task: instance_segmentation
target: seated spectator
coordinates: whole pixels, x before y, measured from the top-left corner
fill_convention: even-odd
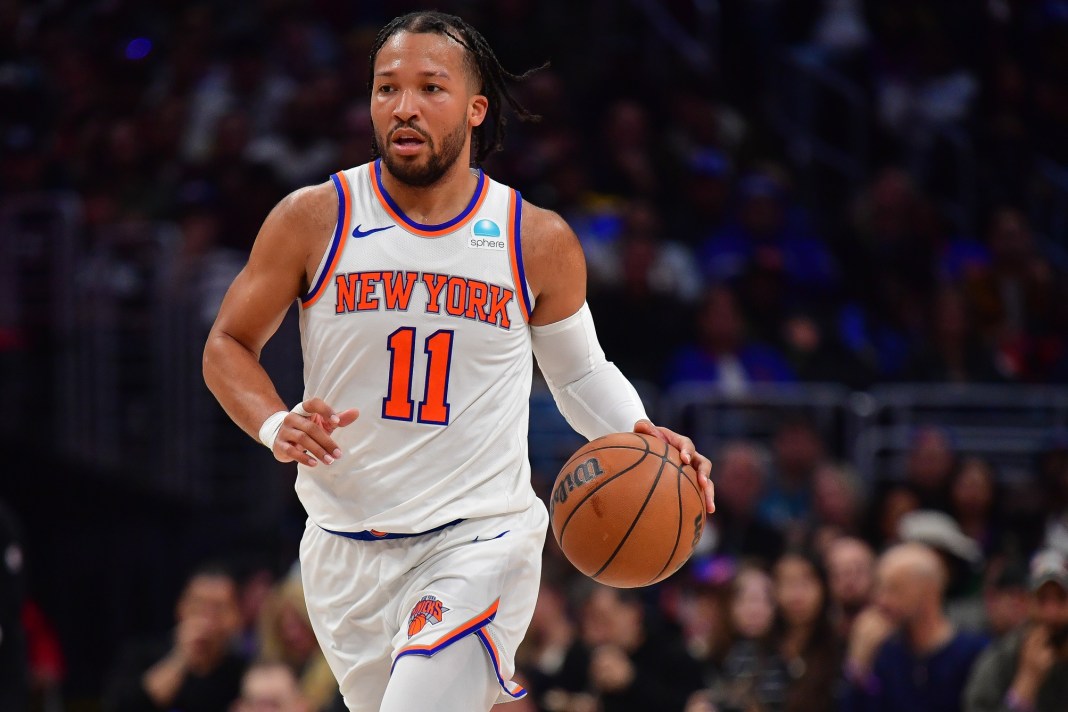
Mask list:
[[[845,466],[830,462],[825,462],[816,469],[813,479],[813,519],[808,525],[807,541],[810,548],[821,555],[834,541],[844,536],[855,536],[859,533],[864,505],[861,483],[855,473]]]
[[[929,510],[917,510],[904,516],[900,523],[900,539],[905,542],[917,542],[930,546],[938,555],[946,575],[945,608],[947,617],[957,628],[976,632],[985,630],[985,612],[981,595],[982,582],[980,574],[984,556],[978,543],[964,534],[955,520],[946,513]]]
[[[949,511],[950,501],[950,482],[957,463],[957,456],[954,443],[949,432],[945,429],[934,426],[925,426],[916,430],[911,439],[907,456],[905,474],[906,483],[911,486],[918,497],[920,508]]]
[[[242,678],[240,696],[230,708],[230,712],[312,712],[312,708],[302,694],[298,682],[291,669],[282,662],[264,662],[253,663]]]
[[[864,611],[855,622],[849,643],[845,669],[848,683],[842,710],[849,712],[897,711],[922,712],[955,712],[962,709],[962,692],[973,665],[987,640],[976,634],[957,631],[942,610],[946,579],[943,567],[936,553],[924,544],[906,543],[893,547],[880,557],[876,579],[875,606]]]
[[[989,555],[999,548],[1001,529],[999,506],[1004,500],[1003,494],[999,492],[997,477],[989,462],[980,457],[965,457],[950,479],[950,512],[958,523],[963,533],[978,543],[983,553]]]
[[[546,707],[545,701],[555,695],[558,699],[566,694],[566,690],[581,687],[582,681],[572,684],[561,678],[567,656],[577,640],[576,627],[570,617],[565,596],[560,587],[543,578],[534,612],[526,635],[516,654],[516,666],[522,671],[529,683],[526,687],[535,701],[542,707]]]
[[[301,693],[313,712],[327,709],[338,697],[338,685],[320,649],[312,629],[305,602],[303,588],[299,576],[292,574],[274,587],[261,612],[260,624],[261,655],[264,659],[281,661],[289,666],[298,680]]]
[[[1047,255],[1043,254],[1024,213],[1003,205],[995,211],[989,225],[988,244],[992,258],[989,268],[974,272],[964,283],[964,293],[975,316],[978,329],[998,349],[999,363],[1004,364],[1010,377],[1021,380],[1040,380],[1048,375],[1052,366],[1051,356],[1064,351],[1064,337],[1058,326],[1058,306],[1063,300],[1056,285],[1063,278]]]
[[[718,478],[716,482],[717,508],[715,516],[707,518],[705,538],[712,542],[716,553],[737,558],[758,559],[769,564],[778,558],[784,547],[783,537],[780,532],[760,519],[756,508],[767,479],[765,460],[761,452],[755,445],[742,441],[726,444],[716,459]]]
[[[105,708],[117,712],[168,710],[215,712],[225,709],[238,695],[246,661],[234,651],[235,639],[240,629],[237,582],[225,568],[207,564],[194,572],[187,581],[176,606],[177,628],[166,637],[134,642],[127,646],[111,676]]]
[[[752,709],[759,709],[768,712],[782,712],[785,708],[788,683],[788,675],[785,663],[776,650],[772,635],[772,629],[775,616],[775,602],[773,584],[770,576],[761,568],[749,565],[741,567],[734,580],[730,605],[731,642],[717,675],[710,687],[691,696],[685,708],[686,712],[745,712]]]
[[[881,550],[899,542],[900,521],[907,514],[920,508],[920,499],[913,487],[901,484],[892,484],[872,504],[872,514],[866,519],[869,530],[868,539],[876,550]]]
[[[827,578],[820,564],[802,553],[787,553],[777,561],[773,570],[777,608],[778,612],[774,629],[779,654],[785,663],[789,678],[784,709],[788,712],[822,712],[832,709],[835,701],[836,683],[839,677],[842,649],[841,641],[835,633],[830,616],[830,598]]]
[[[966,712],[1008,711],[1013,712],[1061,712],[1068,700],[1068,562],[1062,554],[1053,550],[1044,550],[1034,557],[1031,567],[1030,584],[1031,593],[1030,620],[1023,626],[994,644],[981,656],[969,680],[965,695]]]
[[[946,286],[937,291],[929,324],[927,338],[922,343],[908,373],[910,379],[916,381],[971,383],[997,382],[1005,380],[993,351],[983,340],[969,311],[969,306],[960,291],[953,287]]]
[[[734,294],[725,286],[716,286],[709,289],[704,298],[697,317],[697,342],[678,349],[670,363],[666,379],[669,386],[689,382],[715,383],[725,394],[742,395],[753,382],[791,382],[797,379],[782,355],[772,347],[747,340],[745,333],[745,325]]]
[[[638,593],[629,589],[616,589],[597,585],[590,592],[581,608],[582,645],[570,654],[565,665],[572,668],[569,676],[573,681],[581,678],[585,681],[564,704],[583,704],[581,690],[591,691],[599,704],[595,709],[605,712],[644,712],[655,709],[680,710],[691,693],[701,686],[699,666],[686,652],[681,639],[666,628],[646,620],[646,613]]]
[[[832,542],[827,548],[824,554],[825,566],[828,572],[831,607],[831,614],[838,637],[843,640],[848,640],[855,619],[871,602],[874,589],[875,573],[875,553],[868,544],[858,538],[842,537]]]
[[[1027,621],[1030,613],[1031,596],[1026,565],[1008,557],[999,557],[992,560],[987,568],[986,580],[983,592],[983,603],[986,621],[986,631],[995,641],[1010,633]]]
[[[773,458],[772,475],[769,479],[767,490],[760,501],[759,512],[762,519],[786,534],[789,543],[794,546],[800,545],[812,512],[812,477],[825,456],[825,446],[820,434],[809,420],[802,416],[793,416],[783,421],[777,428],[772,441]]]

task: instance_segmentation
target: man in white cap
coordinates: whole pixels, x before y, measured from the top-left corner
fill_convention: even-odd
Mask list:
[[[1058,551],[1048,548],[1036,555],[1031,563],[1030,578],[1031,601],[1029,622],[992,646],[981,656],[965,689],[966,712],[1062,712],[1068,708],[1068,560]]]

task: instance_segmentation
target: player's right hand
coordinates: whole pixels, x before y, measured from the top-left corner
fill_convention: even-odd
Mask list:
[[[358,410],[353,408],[338,413],[319,397],[306,400],[286,416],[282,423],[272,449],[275,458],[281,462],[299,462],[310,467],[316,466],[320,461],[328,465],[342,456],[342,452],[335,441],[331,438],[331,433],[339,427],[348,426],[360,416]]]

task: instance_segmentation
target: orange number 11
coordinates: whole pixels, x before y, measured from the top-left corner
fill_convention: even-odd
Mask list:
[[[424,351],[427,355],[427,365],[423,399],[418,405],[418,422],[428,424],[447,425],[449,420],[448,386],[454,332],[450,330],[438,330],[425,339]],[[382,418],[412,422],[415,409],[412,394],[412,381],[414,360],[415,328],[402,326],[387,337],[387,347],[390,352],[390,365],[387,395],[383,400]]]

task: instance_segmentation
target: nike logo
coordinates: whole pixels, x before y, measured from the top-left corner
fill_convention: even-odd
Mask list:
[[[372,228],[365,231],[361,230],[361,225],[358,225],[352,232],[352,237],[359,239],[380,231],[387,230],[393,227],[392,225],[376,228]]]

